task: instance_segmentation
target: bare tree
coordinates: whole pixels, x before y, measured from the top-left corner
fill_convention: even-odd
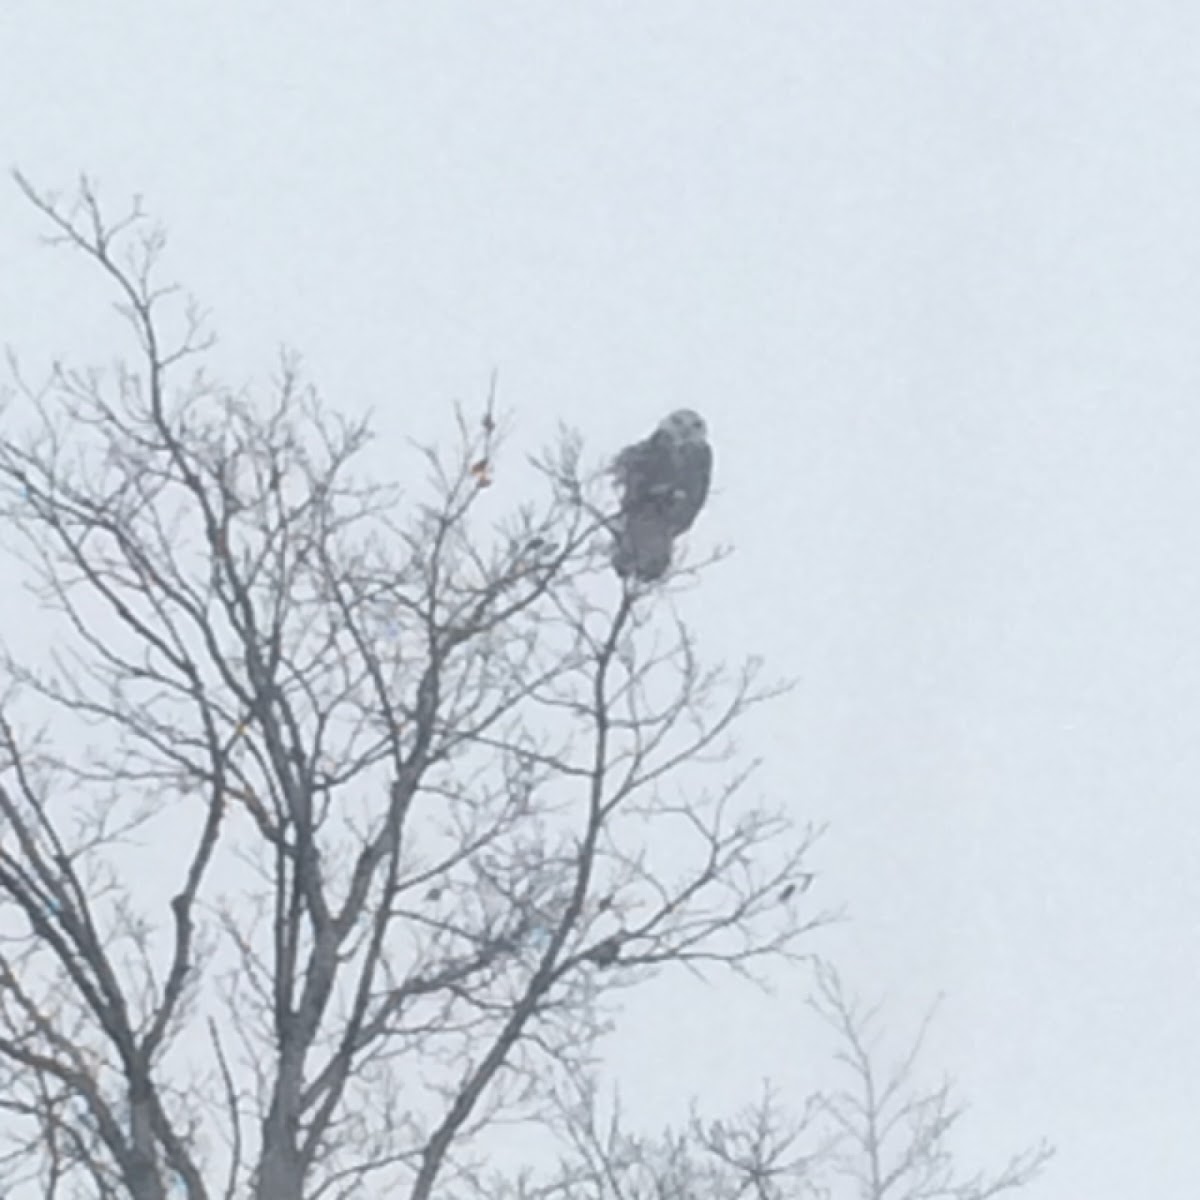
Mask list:
[[[605,1103],[595,1077],[581,1074],[557,1095],[558,1112],[551,1124],[560,1148],[559,1161],[549,1169],[521,1171],[515,1178],[492,1171],[454,1195],[503,1200],[797,1200],[822,1195],[818,1179],[828,1146],[822,1145],[813,1102],[797,1115],[768,1087],[759,1101],[733,1114],[705,1120],[696,1109],[682,1128],[643,1134],[629,1129],[618,1100]]]
[[[919,1083],[917,1068],[933,1014],[932,1009],[912,1040],[896,1060],[886,1063],[878,1027],[879,1007],[867,1008],[847,991],[837,972],[827,964],[818,964],[816,990],[810,1005],[835,1034],[838,1046],[837,1059],[850,1078],[843,1087],[816,1100],[831,1134],[829,1161],[832,1173],[856,1200],[991,1200],[1002,1193],[1023,1187],[1037,1177],[1052,1155],[1045,1142],[1012,1155],[997,1172],[961,1172],[952,1150],[952,1134],[965,1110],[948,1079],[930,1087]]]
[[[920,1082],[920,1062],[932,1011],[899,1057],[891,1061],[883,1047],[877,1009],[867,1009],[847,991],[835,969],[817,959],[811,1008],[834,1036],[835,1061],[845,1082],[813,1091],[801,1106],[781,1104],[776,1091],[766,1088],[760,1101],[732,1115],[704,1116],[696,1105],[682,1129],[642,1134],[628,1129],[618,1102],[604,1103],[595,1075],[583,1072],[556,1093],[557,1113],[551,1124],[560,1145],[559,1162],[551,1170],[521,1172],[514,1180],[495,1173],[477,1179],[468,1194],[475,1200],[796,1200],[989,1200],[1034,1182],[1053,1153],[1044,1142],[1010,1156],[998,1170],[965,1172],[959,1168],[952,1144],[954,1129],[964,1110],[948,1080],[929,1087]]]
[[[52,236],[107,279],[135,341],[130,360],[107,371],[56,366],[35,384],[14,359],[0,442],[0,523],[54,629],[53,649],[38,662],[17,631],[6,631],[0,723],[0,1185],[6,1195],[283,1200],[372,1194],[426,1199],[478,1178],[477,1136],[495,1122],[553,1118],[556,1089],[586,1069],[621,991],[666,968],[755,970],[759,963],[794,954],[819,915],[806,903],[779,901],[815,836],[747,795],[748,767],[732,755],[731,732],[746,711],[777,693],[753,663],[733,672],[707,665],[666,591],[622,587],[604,556],[606,484],[569,433],[536,461],[541,498],[497,516],[488,484],[511,463],[493,396],[475,419],[459,413],[453,450],[408,448],[406,489],[370,482],[363,465],[368,425],[331,414],[288,359],[266,394],[222,386],[204,367],[213,340],[203,314],[160,277],[164,240],[137,209],[110,219],[87,181],[64,201],[17,180]]]

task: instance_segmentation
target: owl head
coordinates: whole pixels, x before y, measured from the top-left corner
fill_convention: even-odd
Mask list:
[[[672,413],[661,422],[659,430],[665,433],[676,443],[704,443],[707,439],[707,429],[705,421],[694,410],[680,409]]]

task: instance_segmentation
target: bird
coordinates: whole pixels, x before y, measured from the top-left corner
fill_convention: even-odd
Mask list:
[[[594,964],[603,967],[610,966],[618,960],[622,939],[620,935],[616,933],[598,944],[586,953],[584,957]]]
[[[786,903],[798,893],[805,893],[813,883],[815,876],[811,873],[802,873],[796,880],[788,882],[781,890],[778,898],[781,903]]]
[[[680,409],[667,416],[649,437],[622,450],[614,462],[613,471],[620,494],[620,510],[614,522],[613,566],[620,577],[649,582],[660,579],[670,565],[674,540],[691,527],[707,498],[712,476],[713,456],[704,419],[691,409]]]

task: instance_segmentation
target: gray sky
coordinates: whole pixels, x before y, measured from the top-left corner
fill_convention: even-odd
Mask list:
[[[267,375],[280,342],[296,346],[332,404],[375,408],[390,435],[444,431],[452,399],[479,399],[494,365],[530,449],[563,419],[584,429],[596,453],[646,432],[665,410],[687,403],[707,415],[717,450],[718,489],[691,542],[738,549],[683,605],[715,652],[762,651],[799,689],[746,732],[746,750],[767,756],[761,786],[832,829],[820,852],[819,900],[851,905],[855,921],[822,941],[861,989],[886,995],[898,1024],[946,991],[931,1064],[954,1070],[973,1103],[969,1147],[996,1154],[1045,1132],[1061,1152],[1038,1196],[1191,1200],[1200,1171],[1200,816],[1200,583],[1194,514],[1200,507],[1200,7],[1185,0],[974,0],[567,3],[39,3],[13,1],[0,8],[0,157],[50,187],[90,170],[112,200],[138,190],[173,232],[173,268],[214,309],[220,367],[232,378]],[[637,1004],[612,1051],[638,1116],[673,1116],[693,1090],[746,1100],[767,1071],[800,1088],[813,1077],[798,984],[769,1002],[737,988],[686,994],[660,989]],[[36,248],[34,219],[9,187],[0,188],[0,339],[36,356],[112,357],[116,325],[87,273]]]

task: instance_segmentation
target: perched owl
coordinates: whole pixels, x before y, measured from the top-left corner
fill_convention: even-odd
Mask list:
[[[670,563],[674,540],[691,526],[709,494],[713,457],[704,421],[696,412],[682,408],[668,416],[649,438],[623,449],[613,467],[620,496],[620,511],[614,523],[613,565],[618,575],[648,582],[662,577]]]

